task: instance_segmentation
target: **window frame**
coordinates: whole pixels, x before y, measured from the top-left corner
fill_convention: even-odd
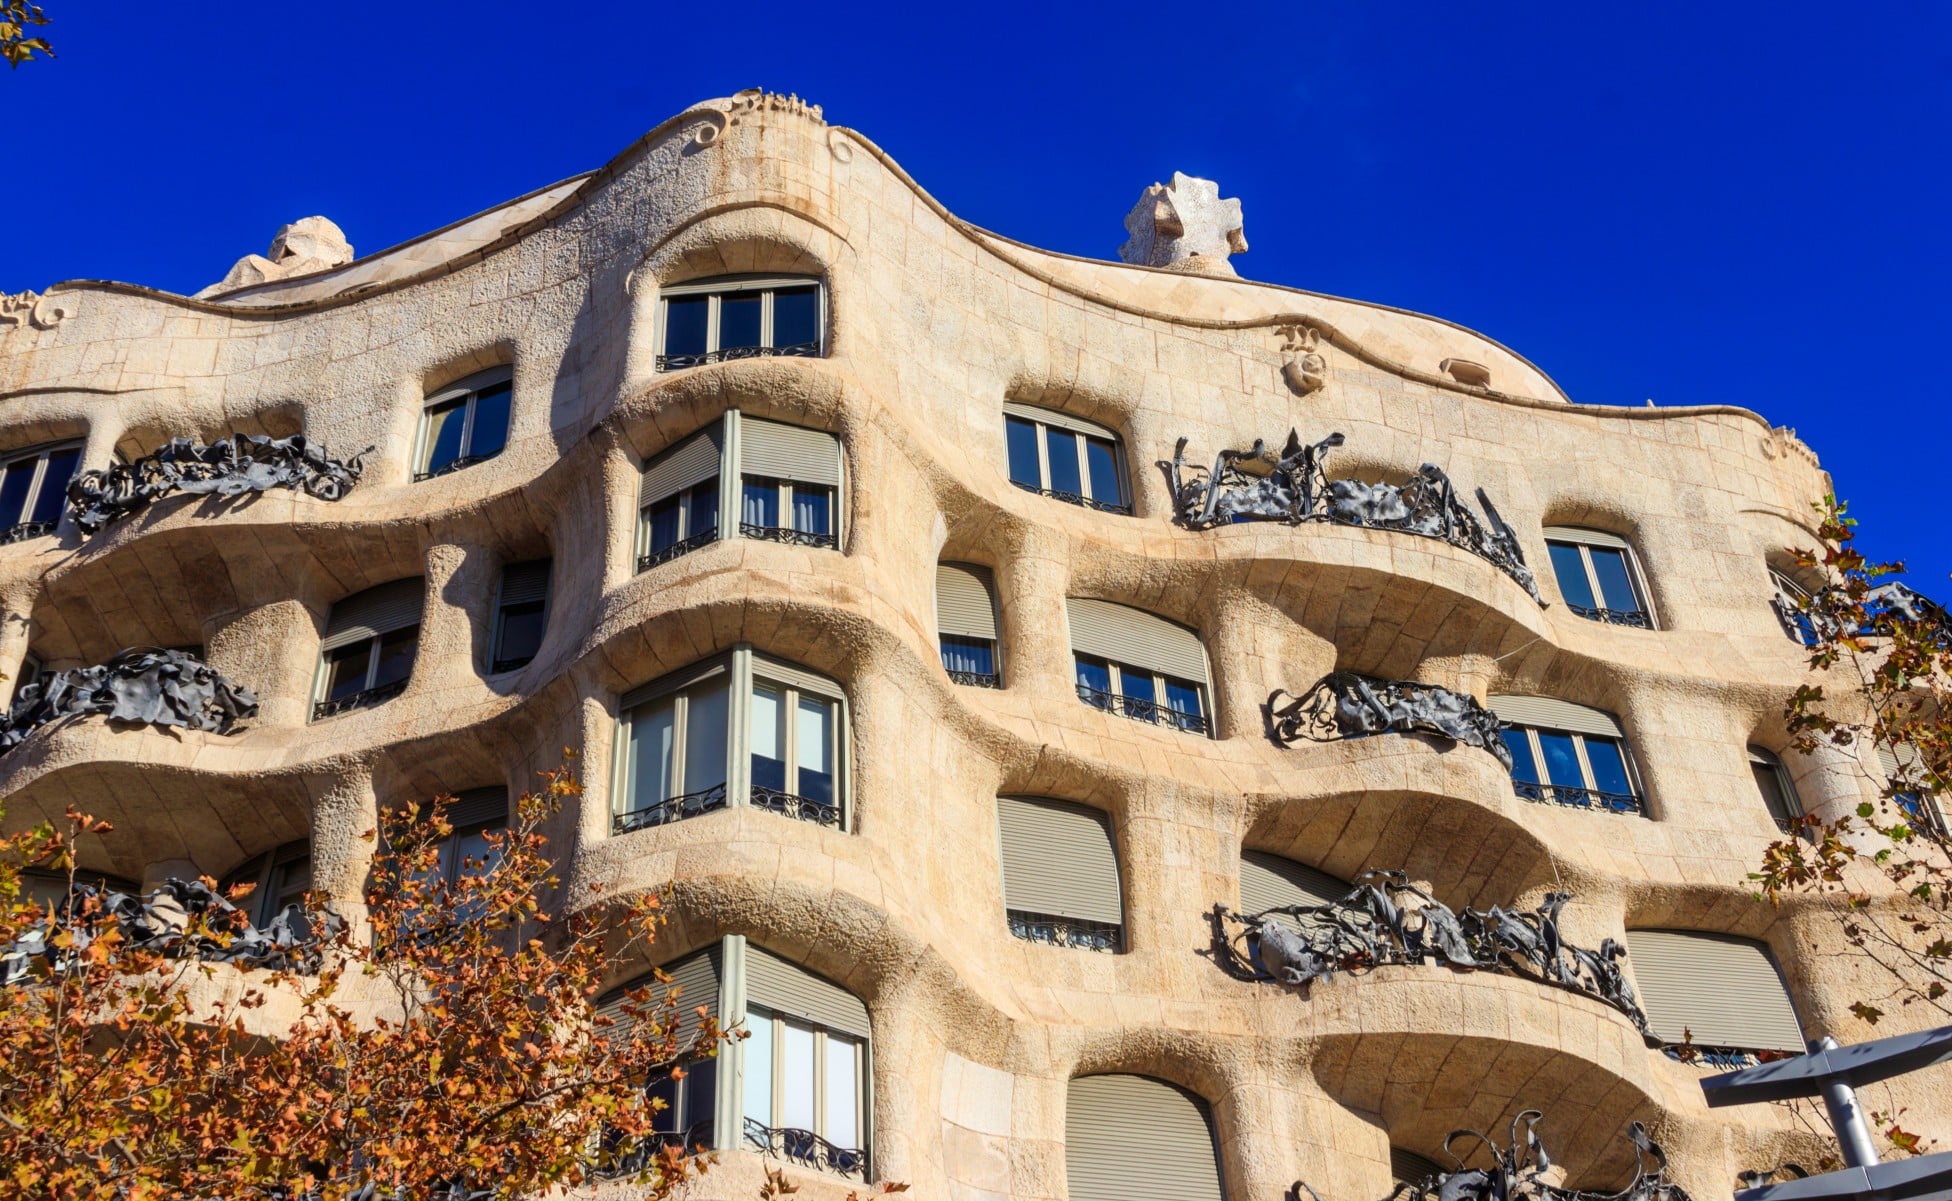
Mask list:
[[[1789,573],[1770,565],[1768,571],[1773,590],[1770,603],[1785,634],[1791,640],[1806,648],[1813,648],[1820,640],[1812,619],[1802,608],[1812,595],[1812,591],[1802,586]]]
[[[488,675],[499,675],[521,670],[534,660],[536,654],[518,663],[501,655],[504,626],[508,604],[503,600],[509,568],[540,562],[549,564],[541,602],[541,618],[543,630],[537,644],[538,654],[548,635],[548,623],[553,604],[553,557],[546,559],[504,563],[497,577],[494,617],[490,634]],[[519,604],[536,603],[525,601]],[[512,665],[503,667],[504,662]]]
[[[427,396],[422,403],[413,457],[412,483],[426,482],[496,458],[506,450],[515,415],[513,387],[513,364],[505,364],[475,372]],[[481,393],[505,384],[509,388],[508,427],[503,432],[503,445],[492,454],[480,457],[471,454],[478,403]],[[460,440],[461,452],[456,459],[438,469],[430,467],[432,449],[430,434],[434,410],[459,400],[463,407],[463,424]]]
[[[1787,767],[1777,755],[1759,746],[1751,745],[1746,748],[1746,756],[1753,776],[1758,768],[1769,771],[1774,775],[1785,809],[1791,811],[1784,817],[1779,817],[1771,809],[1766,795],[1761,793],[1759,784],[1757,790],[1764,803],[1764,807],[1779,830],[1786,834],[1797,832],[1796,822],[1806,814]],[[1808,831],[1803,830],[1800,836],[1809,837]]]
[[[764,1019],[768,1028],[768,1052],[771,1062],[770,1121],[765,1124],[769,1132],[804,1129],[836,1147],[861,1152],[864,1161],[871,1161],[870,1117],[870,1091],[866,1085],[871,1064],[869,1040],[822,1026],[803,1019],[789,1018],[760,1002],[747,1001],[744,1007],[745,1025],[752,1035],[741,1048],[740,1081],[740,1137],[743,1148],[754,1149],[745,1130],[745,1122],[753,1120],[746,1111],[744,1058],[751,1055],[759,1038],[758,1023]],[[853,1044],[855,1070],[855,1127],[860,1145],[850,1148],[834,1142],[830,1136],[827,1109],[827,1043],[831,1037]],[[789,1025],[812,1033],[812,1063],[813,1123],[812,1127],[790,1127],[785,1124],[784,1105],[786,1083],[784,1077],[785,1030]]]
[[[1132,475],[1124,440],[1117,431],[1053,410],[1012,403],[1004,406],[1005,438],[1004,471],[1013,487],[1098,512],[1134,516]],[[1010,475],[1008,448],[1008,423],[1013,419],[1029,423],[1036,432],[1039,485],[1034,488]],[[1077,447],[1080,491],[1075,493],[1055,489],[1052,484],[1049,449],[1051,430],[1071,434]],[[1086,443],[1093,437],[1110,442],[1121,496],[1117,504],[1094,497]],[[1040,415],[1045,413],[1061,419],[1054,422]]]
[[[765,273],[748,273],[713,277],[660,287],[655,322],[655,368],[659,373],[752,357],[827,357],[829,316],[827,283],[824,275],[796,276]],[[774,346],[776,293],[809,286],[814,287],[816,341],[783,348]],[[699,354],[671,355],[666,352],[669,329],[669,303],[674,297],[708,296],[706,350]],[[761,347],[735,347],[730,355],[720,347],[723,297],[756,292],[761,295]],[[812,346],[811,353],[798,348]]]
[[[830,485],[791,480],[742,470],[738,478],[739,526],[738,535],[744,538],[838,550],[840,545],[839,488]],[[746,488],[767,483],[774,485],[776,510],[782,520],[789,519],[795,511],[795,500],[799,489],[816,490],[827,495],[830,530],[824,532],[800,530],[796,525],[785,524],[766,526],[745,521],[743,514]]]
[[[646,458],[637,471],[640,482],[663,453],[719,426],[718,474],[645,503],[639,497],[633,547],[637,575],[717,542],[740,538],[844,551],[848,526],[847,500],[850,487],[845,448],[839,433],[762,417],[754,420],[785,426],[832,440],[837,481],[832,485],[784,478],[747,469],[741,409],[731,408],[712,421],[671,442]],[[816,488],[828,493],[829,531],[823,534],[799,531],[791,526],[763,526],[744,521],[744,492],[747,479],[773,482],[779,514],[790,517],[795,488]],[[673,497],[679,498],[682,536],[669,547],[652,551],[652,509]],[[717,523],[709,530],[690,529],[695,494],[710,486],[717,487]]]
[[[410,631],[414,639],[414,661],[417,666],[421,623],[416,623],[375,634],[363,640],[320,652],[315,685],[312,720],[316,721],[375,706],[400,695],[412,681],[413,666],[409,667],[407,676],[383,686],[375,683],[381,662],[381,646],[388,637]],[[363,644],[368,655],[362,688],[336,700],[328,696],[333,656]],[[382,696],[371,695],[384,689],[392,689]]]
[[[70,438],[36,444],[0,455],[0,479],[4,477],[17,463],[30,458],[39,460],[21,508],[22,519],[9,526],[0,528],[0,546],[53,535],[58,531],[66,515],[66,482],[62,486],[62,502],[53,520],[37,520],[32,516],[40,505],[42,489],[46,486],[48,465],[54,454],[71,449],[76,452],[75,466],[69,477],[70,482],[83,471],[82,454],[86,447],[83,439]]]
[[[962,686],[1003,689],[1002,625],[999,600],[995,589],[993,569],[986,565],[950,560],[938,560],[933,593],[938,660],[952,683]],[[944,628],[943,583],[945,570],[960,576],[980,590],[987,610],[989,634],[971,633],[963,629],[949,630]],[[991,669],[988,673],[967,671],[950,667],[948,642],[952,639],[975,646],[987,647]]]
[[[310,879],[313,855],[310,838],[288,841],[273,849],[250,857],[226,874],[218,886],[218,894],[228,900],[228,890],[236,884],[253,883],[257,887],[237,906],[244,910],[253,927],[263,931],[292,901],[269,909],[288,888],[291,865],[302,862],[306,865],[307,883],[304,894],[314,891]]]
[[[638,529],[635,549],[636,573],[642,573],[723,538],[723,453],[721,453],[721,472],[708,480],[689,485],[649,503],[638,505]],[[681,536],[667,548],[655,549],[651,545],[653,534],[652,510],[667,500],[676,500]],[[692,529],[697,494],[708,488],[720,506],[708,531]]]
[[[1074,689],[1081,701],[1091,708],[1160,727],[1210,738],[1215,737],[1209,690],[1205,683],[1167,674],[1156,668],[1124,663],[1108,657],[1079,651],[1072,647]],[[1111,688],[1103,693],[1077,680],[1077,666],[1082,659],[1104,664],[1108,670]],[[1167,685],[1169,681],[1192,686],[1201,710],[1191,715],[1172,707],[1167,699]],[[1153,682],[1153,700],[1127,696],[1124,683],[1128,667],[1143,674]],[[1111,704],[1097,704],[1086,692],[1110,698]]]
[[[1574,809],[1650,817],[1645,789],[1628,739],[1624,736],[1600,735],[1554,727],[1506,721],[1501,723],[1501,730],[1521,731],[1527,735],[1534,770],[1545,779],[1537,783],[1519,780],[1515,774],[1511,776],[1515,794],[1522,799],[1555,804]],[[1572,786],[1551,784],[1540,737],[1541,732],[1568,737],[1571,741],[1584,784],[1579,788],[1589,799],[1584,803],[1560,799],[1558,793]],[[1587,750],[1587,738],[1600,738],[1617,745],[1631,792],[1627,796],[1631,806],[1619,806],[1597,799],[1622,795],[1599,790]]]
[[[1607,624],[1654,631],[1661,628],[1646,575],[1631,540],[1609,532],[1578,527],[1550,526],[1544,528],[1543,537],[1547,547],[1547,562],[1553,564],[1555,586],[1559,589],[1561,602],[1571,611],[1585,619]],[[1593,561],[1593,549],[1618,551],[1622,555],[1629,587],[1640,607],[1638,611],[1615,610],[1605,607],[1606,596]],[[1576,605],[1567,598],[1550,551],[1555,544],[1578,550],[1591,594],[1598,604],[1592,609]]]

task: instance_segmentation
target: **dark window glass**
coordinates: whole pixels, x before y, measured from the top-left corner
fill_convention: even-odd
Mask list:
[[[762,294],[750,293],[724,296],[721,301],[719,348],[723,350],[761,346],[761,328]]]
[[[1593,596],[1579,547],[1560,543],[1547,543],[1554,571],[1562,596],[1568,604],[1590,609],[1600,607]]]
[[[681,510],[681,494],[671,496],[654,503],[648,511],[649,539],[649,551],[654,554],[673,546],[684,537],[680,532]]]
[[[53,452],[47,456],[47,464],[38,495],[33,516],[33,521],[50,523],[58,521],[66,500],[66,488],[75,471],[81,453],[78,447]]]
[[[436,472],[456,461],[463,453],[463,433],[465,425],[466,406],[464,398],[428,410],[427,457],[425,472]]]
[[[819,339],[818,316],[818,290],[815,286],[778,291],[774,298],[773,343],[774,347],[787,347],[816,343]]]
[[[1791,821],[1798,815],[1784,792],[1778,770],[1774,765],[1752,762],[1751,767],[1753,778],[1771,816],[1778,826],[1787,829]]]
[[[372,649],[371,641],[364,641],[354,645],[340,648],[329,653],[327,657],[326,696],[328,700],[338,700],[365,690]]]
[[[793,529],[806,533],[828,534],[832,531],[831,520],[832,494],[830,490],[813,485],[795,485],[793,493]]]
[[[505,383],[485,389],[476,395],[472,428],[466,455],[477,458],[486,458],[497,454],[506,446],[509,422],[512,385]]]
[[[1109,696],[1111,690],[1111,679],[1109,666],[1105,661],[1084,656],[1076,656],[1075,661],[1076,680],[1079,687]],[[1098,707],[1108,707],[1109,701],[1097,696],[1084,698]]]
[[[534,658],[545,633],[544,602],[534,601],[503,608],[500,642],[495,658],[499,662],[520,661],[524,663]]]
[[[988,640],[943,634],[940,639],[942,660],[946,671],[988,675],[994,674],[994,644]]]
[[[1118,471],[1115,446],[1107,440],[1087,437],[1085,442],[1092,498],[1102,503],[1116,505],[1123,504],[1122,485]]]
[[[409,679],[417,647],[418,625],[383,634],[379,640],[378,661],[373,687],[381,687]]]
[[[698,355],[708,351],[708,331],[709,297],[698,295],[675,297],[668,300],[666,310],[665,355]]]
[[[1597,790],[1627,796],[1633,793],[1622,751],[1615,741],[1603,738],[1587,737],[1584,743]]]
[[[1638,612],[1643,607],[1633,588],[1624,552],[1613,548],[1588,548],[1604,599],[1605,607],[1618,612]]]
[[[1505,744],[1513,758],[1512,777],[1515,781],[1532,784],[1543,783],[1532,755],[1529,737],[1525,730],[1517,728],[1505,728],[1501,732]]]
[[[1036,427],[1032,422],[1009,416],[1006,420],[1006,433],[1009,473],[1013,482],[1032,488],[1042,488],[1042,482],[1037,443]]]
[[[689,492],[690,501],[688,518],[684,537],[691,537],[717,528],[719,495],[718,488],[718,477],[714,477],[695,486]]]
[[[1170,678],[1165,680],[1166,690],[1166,703],[1169,709],[1179,714],[1197,717],[1201,716],[1202,712],[1199,687],[1191,682]]]
[[[1549,782],[1556,786],[1579,788],[1585,787],[1572,737],[1563,733],[1540,732],[1538,736],[1544,759]]]
[[[749,478],[744,482],[741,521],[749,525],[771,528],[779,527],[779,491],[777,480]]]
[[[1154,703],[1158,700],[1153,675],[1148,670],[1120,664],[1121,694],[1128,699],[1150,703]]]
[[[16,461],[6,468],[4,479],[0,479],[0,530],[10,528],[27,519],[25,508],[39,462],[38,458],[32,457]]]
[[[1049,488],[1054,491],[1081,495],[1082,487],[1076,435],[1068,431],[1046,428],[1046,447],[1050,477]]]

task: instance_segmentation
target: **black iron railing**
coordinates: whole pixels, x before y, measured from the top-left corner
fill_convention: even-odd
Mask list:
[[[658,1131],[625,1145],[624,1137],[614,1131],[606,1131],[601,1138],[601,1150],[591,1167],[593,1175],[604,1180],[637,1176],[653,1166],[662,1157],[663,1147],[674,1146],[686,1151],[710,1150],[714,1142],[715,1122],[709,1118],[692,1124],[682,1131]]]
[[[719,534],[715,526],[692,535],[669,546],[639,556],[636,569],[639,573],[715,542]]]
[[[863,1149],[839,1147],[819,1135],[803,1129],[767,1126],[748,1116],[744,1121],[744,1136],[747,1144],[765,1154],[779,1157],[800,1165],[857,1179],[866,1182],[868,1178],[868,1153]]]
[[[55,521],[24,521],[16,524],[0,532],[0,545],[15,543],[52,534],[57,526]]]
[[[661,371],[680,369],[720,362],[763,357],[821,357],[821,346],[817,340],[783,347],[735,347],[695,354],[657,355],[657,369]]]
[[[838,549],[837,535],[831,533],[804,531],[790,527],[772,526],[740,521],[740,532],[743,537],[803,546],[830,549]]]
[[[769,787],[755,785],[751,788],[749,800],[753,807],[821,825],[838,827],[841,823],[841,809],[839,805],[827,803]]]
[[[1644,804],[1634,793],[1622,794],[1581,787],[1535,783],[1527,781],[1513,780],[1515,795],[1528,800],[1560,804],[1571,807],[1625,814],[1642,814]]]
[[[721,783],[710,788],[679,795],[645,808],[615,815],[613,819],[613,833],[623,833],[662,825],[725,808],[728,800],[726,786]]]
[[[1000,675],[993,672],[979,672],[945,669],[952,682],[959,685],[995,689],[1001,688]]]
[[[1692,1044],[1666,1044],[1661,1048],[1668,1057],[1702,1068],[1724,1071],[1740,1070],[1758,1066],[1766,1060],[1755,1051],[1724,1047],[1705,1047]]]
[[[375,706],[404,693],[409,681],[404,679],[337,698],[322,700],[315,703],[312,715],[313,721],[351,711]]]
[[[1204,714],[1182,710],[1165,704],[1104,691],[1079,683],[1076,687],[1078,695],[1087,705],[1136,720],[1202,735],[1210,734],[1210,724]]]
[[[415,473],[413,482],[422,482],[443,476],[492,459],[495,455],[463,455],[437,468]]]
[[[1097,511],[1132,516],[1131,504],[1104,501],[1074,492],[1045,488],[1013,480],[1014,485],[1025,491]]]
[[[1601,607],[1586,607],[1568,602],[1567,607],[1576,614],[1584,618],[1610,624],[1622,625],[1640,629],[1652,629],[1651,620],[1646,612],[1638,610],[1617,610]]]
[[[1007,916],[1011,932],[1018,939],[1055,946],[1117,954],[1122,944],[1122,928],[1119,924],[1060,917],[1008,909]]]

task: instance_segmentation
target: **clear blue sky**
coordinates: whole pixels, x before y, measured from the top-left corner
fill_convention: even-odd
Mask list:
[[[1076,254],[1114,258],[1124,214],[1143,187],[1177,169],[1214,178],[1246,207],[1246,276],[1430,312],[1482,331],[1527,354],[1582,403],[1740,404],[1800,430],[1864,523],[1869,554],[1909,559],[1914,585],[1952,601],[1952,519],[1934,485],[1952,467],[1948,119],[1952,114],[1952,4],[1336,5],[845,5],[421,2],[371,9],[224,0],[166,9],[98,0],[44,0],[59,58],[2,75],[12,212],[0,292],[76,278],[114,278],[187,292],[212,281],[289,219],[322,212],[368,253],[600,163],[688,103],[752,86],[799,93],[882,145],[953,212],[1016,239]]]

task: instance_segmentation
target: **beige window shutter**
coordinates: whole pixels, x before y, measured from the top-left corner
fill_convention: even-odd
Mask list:
[[[1421,1155],[1392,1145],[1390,1151],[1390,1167],[1393,1180],[1399,1184],[1419,1185],[1424,1181],[1440,1174],[1442,1170],[1435,1162]]]
[[[790,686],[811,694],[835,700],[843,699],[844,694],[839,684],[829,678],[763,654],[753,653],[753,674],[757,680]]]
[[[504,786],[487,786],[463,791],[455,795],[446,812],[446,821],[457,829],[498,821],[505,822],[511,814],[508,791]]]
[[[424,405],[431,406],[504,383],[512,382],[513,365],[503,364],[474,373],[427,395]]]
[[[1580,527],[1547,526],[1542,529],[1543,536],[1549,540],[1631,551],[1631,545],[1625,538],[1608,532]]]
[[[619,710],[624,713],[653,700],[730,673],[729,656],[719,656],[648,683],[623,694],[619,701]]]
[[[1210,687],[1205,654],[1197,632],[1136,608],[1096,599],[1072,597],[1066,600],[1073,651],[1145,668]]]
[[[544,559],[507,565],[503,570],[499,602],[505,606],[546,600],[551,569],[551,560]]]
[[[719,475],[721,470],[723,427],[721,421],[715,423],[653,457],[643,472],[640,484],[640,507],[645,507],[694,485]]]
[[[1007,401],[1003,406],[1005,415],[1042,423],[1049,427],[1106,439],[1117,442],[1117,433],[1106,427],[1059,411],[1035,407]]]
[[[748,941],[745,954],[747,1004],[762,1008],[785,1018],[804,1021],[828,1030],[866,1040],[870,1033],[869,1015],[863,1003],[850,992]]]
[[[998,636],[991,576],[988,568],[972,565],[944,562],[938,564],[936,587],[939,633],[995,641]]]
[[[1773,958],[1763,943],[1716,933],[1670,930],[1628,930],[1628,965],[1653,1031],[1665,1042],[1680,1043],[1689,1035],[1696,1046],[1803,1053],[1806,1048],[1794,1008]]]
[[[1625,739],[1625,730],[1613,715],[1601,710],[1553,698],[1529,696],[1494,696],[1488,698],[1487,706],[1503,722],[1515,725]]]
[[[680,1038],[688,1043],[696,1034],[701,1024],[697,1010],[702,1006],[710,1016],[718,1016],[721,972],[721,945],[715,943],[662,968],[679,992],[676,1002]],[[622,1006],[626,992],[640,987],[651,989],[653,1008],[661,1002],[663,993],[653,976],[648,973],[602,995],[595,1008],[599,1014],[622,1022]]]
[[[1249,914],[1260,913],[1278,907],[1332,904],[1345,898],[1350,890],[1350,885],[1326,873],[1280,856],[1256,850],[1245,850],[1242,854],[1240,872],[1241,912]]]
[[[1067,1092],[1065,1159],[1069,1201],[1219,1201],[1223,1199],[1216,1142],[1205,1102],[1163,1081],[1128,1075],[1101,1075],[1071,1079]]]
[[[1078,920],[1123,924],[1117,859],[1105,814],[1082,805],[1043,798],[998,797],[998,811],[1005,906],[1010,910]]]
[[[330,651],[420,623],[424,601],[425,580],[417,577],[381,585],[342,600],[333,606],[321,645],[322,651]]]
[[[739,425],[741,474],[839,487],[839,441],[830,433],[742,415]]]

